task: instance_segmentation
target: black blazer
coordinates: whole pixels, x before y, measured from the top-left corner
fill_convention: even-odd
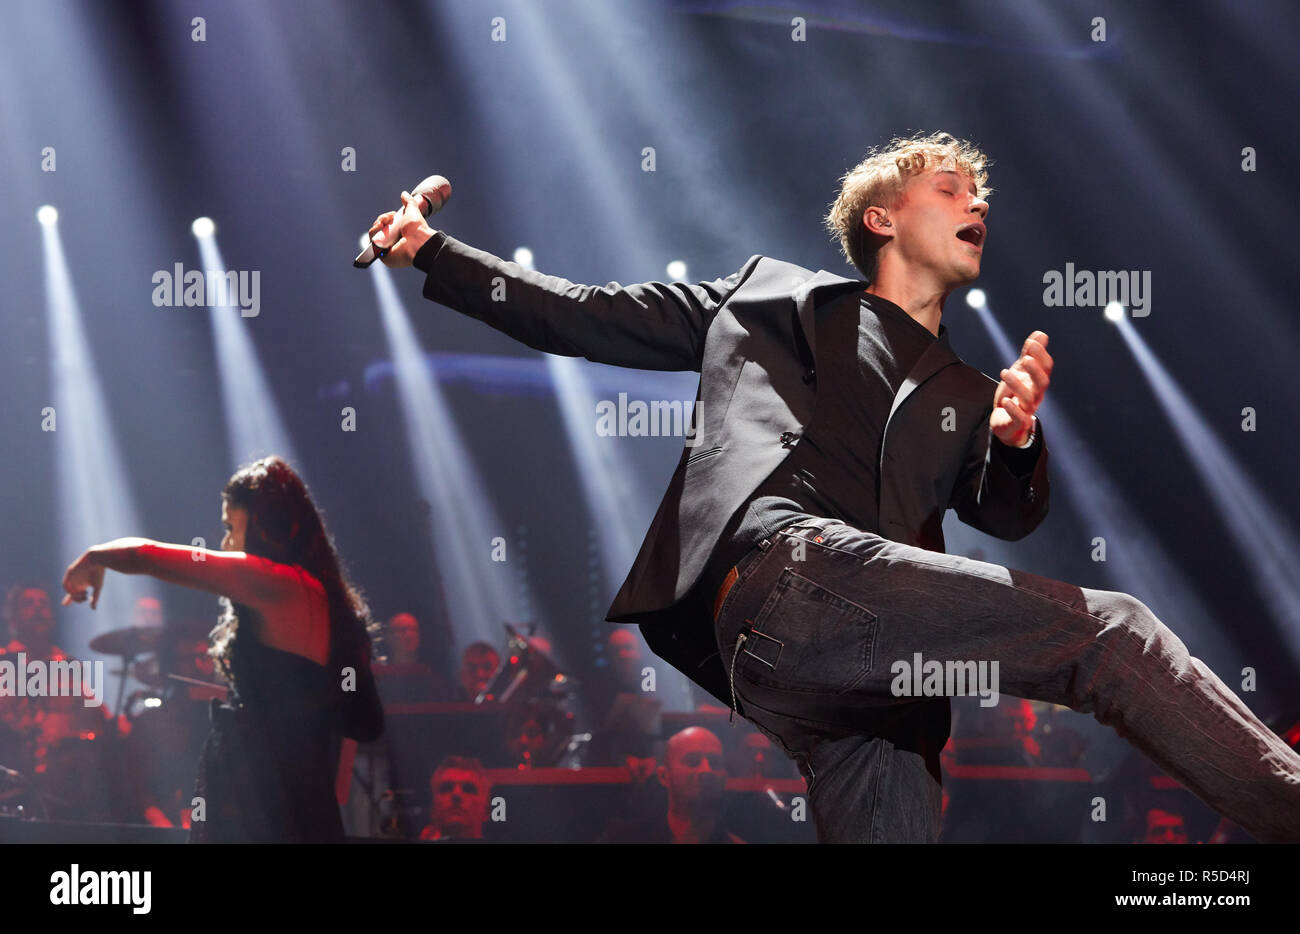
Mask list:
[[[427,273],[424,296],[480,320],[537,350],[636,369],[699,371],[697,436],[686,446],[635,561],[607,615],[611,622],[637,622],[652,649],[724,703],[729,703],[729,691],[710,620],[689,597],[727,521],[796,446],[812,416],[816,394],[816,310],[841,293],[863,290],[867,284],[755,254],[735,274],[712,282],[587,286],[528,270],[437,232],[416,256],[416,266]],[[1048,452],[1040,423],[1033,471],[1018,475],[1003,456],[1009,449],[992,437],[988,426],[997,382],[962,362],[949,346],[946,326],[921,356],[895,397],[882,439],[879,477],[879,534],[891,540],[943,552],[943,513],[953,507],[962,521],[993,536],[1013,541],[1031,532],[1048,513]]]

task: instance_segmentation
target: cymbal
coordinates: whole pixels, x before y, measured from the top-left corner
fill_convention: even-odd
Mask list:
[[[128,627],[107,632],[92,639],[89,646],[92,651],[102,654],[129,657],[155,651],[162,639],[163,627]]]

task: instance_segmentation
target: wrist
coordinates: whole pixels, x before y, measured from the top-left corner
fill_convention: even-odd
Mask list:
[[[1020,444],[1009,445],[1017,450],[1026,450],[1032,446],[1037,436],[1038,420],[1036,414],[1032,418],[1030,427],[1024,440]]]
[[[114,540],[93,546],[86,551],[83,558],[89,565],[113,569],[109,565],[119,564],[124,560],[134,557],[144,545],[150,544],[149,540],[137,537],[128,537]]]
[[[416,251],[412,260],[412,265],[427,274],[431,271],[434,259],[444,241],[444,237],[439,231],[430,230],[429,234]]]

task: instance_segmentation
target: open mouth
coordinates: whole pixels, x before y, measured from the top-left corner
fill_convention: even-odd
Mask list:
[[[986,228],[982,223],[977,222],[960,228],[956,234],[957,238],[971,244],[977,248],[981,248],[986,236]]]

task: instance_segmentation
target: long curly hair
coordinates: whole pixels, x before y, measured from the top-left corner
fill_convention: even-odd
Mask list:
[[[282,457],[273,454],[238,469],[222,490],[228,508],[243,508],[248,514],[244,551],[283,564],[300,567],[322,584],[328,601],[330,618],[329,668],[335,672],[348,665],[359,671],[368,670],[379,630],[360,591],[349,580],[332,539],[302,478]],[[211,634],[212,646],[209,652],[224,677],[233,684],[235,679],[230,665],[241,614],[247,615],[247,610],[222,597],[223,615]]]

